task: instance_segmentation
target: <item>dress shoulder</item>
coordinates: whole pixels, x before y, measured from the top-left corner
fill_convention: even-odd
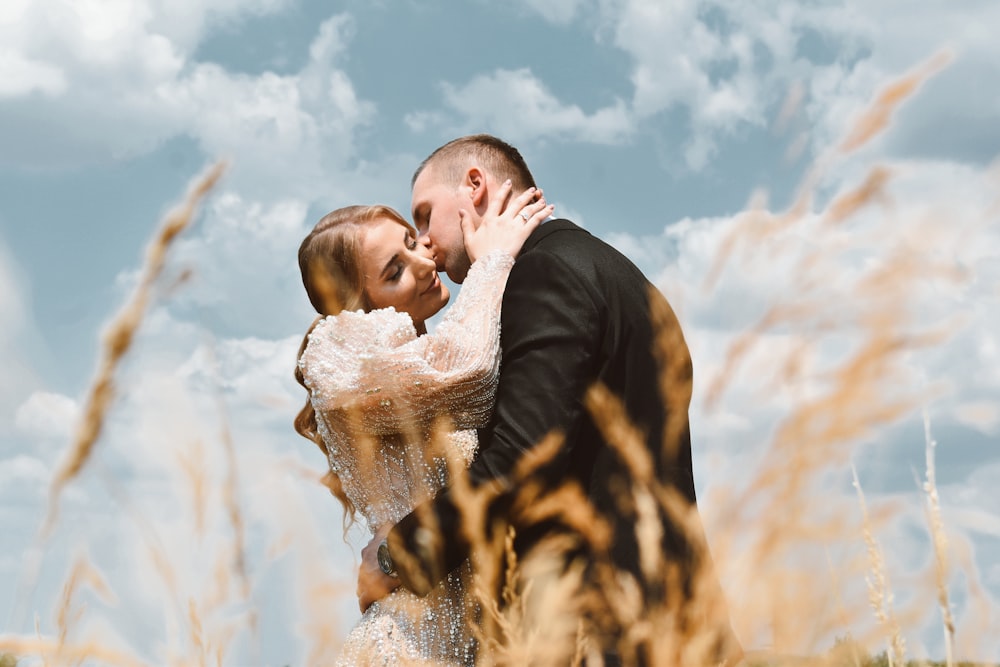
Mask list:
[[[298,362],[305,382],[313,397],[314,402],[326,405],[338,403],[338,397],[350,395],[357,390],[365,361],[383,355],[392,350],[417,356],[421,354],[418,336],[409,315],[391,307],[367,312],[359,311],[346,311],[320,320],[309,335],[306,348]],[[399,350],[410,345],[412,350]]]

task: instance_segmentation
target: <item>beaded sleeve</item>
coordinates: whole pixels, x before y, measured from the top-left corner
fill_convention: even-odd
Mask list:
[[[432,424],[437,416],[447,415],[458,430],[484,427],[491,413],[499,369],[499,314],[504,285],[514,261],[509,254],[497,250],[474,263],[458,297],[433,334],[418,337],[409,316],[390,308],[369,312],[346,312],[324,319],[314,328],[300,363],[316,411],[340,422],[352,413],[365,432],[375,435],[386,435]]]

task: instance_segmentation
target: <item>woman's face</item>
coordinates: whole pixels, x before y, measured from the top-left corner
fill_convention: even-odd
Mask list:
[[[410,230],[390,219],[384,219],[368,227],[364,233],[361,244],[361,263],[365,279],[365,290],[373,310],[393,306],[397,311],[409,313],[419,331],[423,329],[424,322],[444,307],[450,296],[446,287],[441,283],[430,250],[423,245],[418,243]]]

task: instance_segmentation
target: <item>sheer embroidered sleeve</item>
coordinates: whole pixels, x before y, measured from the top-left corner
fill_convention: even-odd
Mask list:
[[[499,371],[499,318],[502,293],[514,259],[508,254],[497,250],[475,262],[457,299],[433,333],[418,337],[409,316],[389,308],[367,313],[346,312],[324,319],[314,328],[300,363],[316,412],[325,416],[330,425],[346,421],[372,435],[387,435],[430,426],[440,416],[448,417],[456,429],[480,428],[488,422],[493,405]]]

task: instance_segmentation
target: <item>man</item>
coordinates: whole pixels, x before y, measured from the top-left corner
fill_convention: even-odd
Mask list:
[[[691,387],[690,357],[678,324],[667,303],[628,259],[568,220],[549,220],[534,231],[525,243],[508,280],[501,313],[501,369],[494,417],[480,435],[479,451],[467,474],[473,488],[490,488],[495,496],[487,517],[506,521],[515,527],[514,551],[522,563],[535,547],[554,535],[566,536],[561,566],[565,572],[581,562],[583,598],[599,601],[584,611],[596,649],[614,662],[626,629],[621,620],[600,621],[601,605],[610,606],[608,580],[598,574],[602,563],[633,577],[642,606],[679,611],[696,595],[692,578],[711,571],[696,513],[687,413]],[[511,179],[514,193],[536,184],[519,151],[492,136],[475,135],[455,140],[438,149],[418,168],[412,183],[412,212],[421,240],[429,244],[437,266],[460,284],[471,266],[463,242],[462,223],[477,226],[504,179]],[[463,508],[454,488],[419,508],[388,531],[381,531],[363,552],[358,592],[362,609],[400,584],[421,595],[469,556],[468,536],[461,528]],[[534,522],[522,522],[516,514],[525,510],[517,495],[529,490],[537,500],[567,485],[581,492],[609,533],[606,540],[586,535],[581,525],[551,512]],[[622,452],[627,443],[612,442],[608,415],[599,414],[602,395],[607,413],[622,408],[616,422],[637,435],[632,444],[652,466],[651,482],[638,485],[636,463]],[[659,528],[651,530],[656,574],[651,572],[649,546],[636,531],[643,505],[635,495],[649,491]],[[717,655],[721,658],[738,650],[728,633],[728,620],[716,614],[712,622],[722,628]],[[559,445],[544,461],[525,466],[542,441],[555,433]],[[655,657],[646,645],[628,653],[641,663]],[[594,386],[608,391],[587,394]]]

